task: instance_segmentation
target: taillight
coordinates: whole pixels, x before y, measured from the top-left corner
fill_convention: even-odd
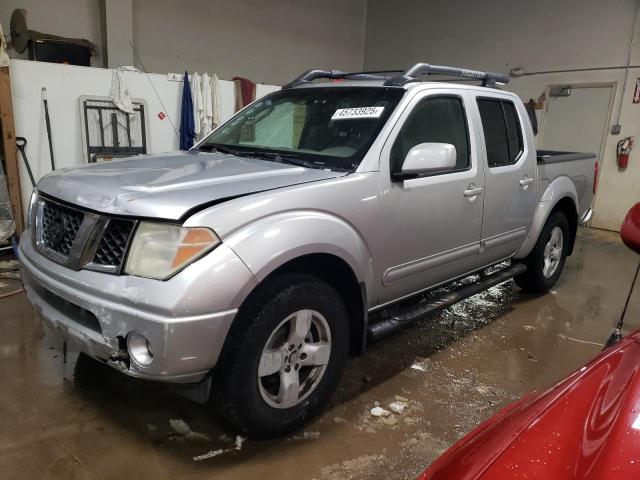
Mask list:
[[[597,191],[599,176],[599,164],[597,160],[594,165],[594,173],[593,190],[593,194],[595,195]]]

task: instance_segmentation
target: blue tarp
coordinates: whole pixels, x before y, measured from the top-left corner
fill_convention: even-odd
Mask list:
[[[183,91],[181,109],[180,138],[180,150],[187,150],[193,147],[195,135],[195,128],[193,112],[193,103],[188,73],[185,70],[183,84]]]

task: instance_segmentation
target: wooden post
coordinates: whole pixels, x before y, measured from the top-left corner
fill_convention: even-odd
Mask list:
[[[15,137],[9,69],[8,65],[7,67],[0,67],[0,123],[2,131],[2,147],[4,154],[6,170],[7,185],[16,228],[16,232],[19,236],[23,230],[23,221],[24,217],[23,213],[19,171],[18,156]]]

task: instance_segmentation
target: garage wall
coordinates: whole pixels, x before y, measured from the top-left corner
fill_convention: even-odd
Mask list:
[[[308,68],[331,68],[347,70],[360,70],[363,64],[364,30],[366,0],[326,0],[322,2],[310,2],[298,0],[248,0],[228,1],[192,0],[181,2],[173,0],[134,0],[133,6],[134,42],[146,69],[158,72],[178,72],[185,68],[194,71],[210,70],[213,64],[220,78],[230,79],[235,76],[243,76],[260,83],[282,84]]]
[[[369,0],[367,10],[365,56],[364,61],[366,69],[402,68],[420,61],[507,72],[514,67],[523,66],[529,71],[616,65],[624,64],[635,11],[635,0],[604,1],[600,0],[487,0],[483,1],[453,0],[404,0],[400,2],[390,2],[383,0]],[[635,50],[633,63],[640,63],[640,50]]]
[[[407,0],[395,3],[378,0],[368,0],[364,69],[403,68],[416,62],[423,61],[436,64],[454,65],[508,73],[512,68],[521,67],[527,72],[620,66],[625,64],[636,5],[635,0],[617,0],[613,2],[598,0],[540,0],[536,2],[525,0],[486,0],[482,2],[470,2],[462,0]],[[600,188],[595,200],[595,214],[591,225],[617,231],[629,207],[640,200],[640,104],[632,104],[636,78],[640,78],[640,67],[630,70],[625,97],[621,99],[624,69],[530,75],[512,79],[506,88],[520,95],[523,100],[538,99],[547,85],[581,83],[615,83],[615,96],[610,124],[614,124],[618,108],[622,100],[621,135],[607,134],[601,164]],[[615,154],[616,143],[625,136],[636,136],[636,147],[632,153],[629,167],[623,172],[617,168]],[[632,64],[640,65],[640,34],[632,54]]]
[[[82,135],[79,96],[109,96],[112,78],[112,70],[19,60],[13,60],[10,67],[10,74],[16,136],[24,136],[27,140],[27,154],[36,182],[51,169],[41,89],[46,86],[51,120],[54,153],[57,169],[85,164],[85,158]],[[132,98],[141,99],[146,102],[148,117],[148,147],[150,153],[179,150],[179,142],[168,118],[161,119],[156,115],[163,110],[171,118],[178,129],[180,124],[180,111],[183,83],[169,79],[167,75],[155,74],[146,75],[142,73],[125,71],[123,75]],[[221,81],[221,119],[225,120],[233,114],[235,107],[235,93],[233,81]],[[21,183],[24,211],[26,212],[31,189],[30,179],[19,157]],[[279,88],[267,85],[259,85],[255,94],[259,97]],[[163,103],[161,104],[149,84],[150,80]]]
[[[616,144],[622,137],[635,136],[636,142],[640,141],[640,105],[632,103],[636,79],[640,77],[640,68],[630,69],[621,117],[622,131],[620,135],[606,134],[603,153],[600,159],[600,175],[599,188],[594,201],[595,212],[591,225],[595,227],[609,230],[618,231],[626,213],[631,206],[640,201],[640,146],[638,142],[630,157],[629,167],[625,170],[618,169],[616,162]],[[569,84],[614,83],[614,93],[613,110],[609,124],[614,124],[621,98],[624,70],[589,72],[573,72],[523,77],[511,81],[507,89],[516,93],[525,101],[531,98],[537,99],[547,85]],[[539,118],[542,111],[537,111]]]
[[[230,80],[234,76],[246,77],[258,83],[282,84],[308,68],[331,68],[351,71],[361,70],[363,64],[366,0],[326,0],[322,2],[308,2],[301,0],[239,0],[235,1],[217,0],[120,0],[118,8],[131,8],[133,25],[132,38],[146,70],[162,73],[189,71],[214,72],[221,78]],[[87,38],[97,45],[98,53],[92,60],[93,66],[106,66],[102,53],[104,37],[110,29],[100,21],[105,15],[105,9],[100,7],[101,0],[4,0],[0,2],[0,18],[5,34],[9,34],[9,19],[14,8],[25,8],[28,13],[28,28],[63,36]],[[27,54],[18,54],[10,48],[10,57],[27,59]],[[120,47],[117,58],[127,58],[131,54]],[[112,32],[120,31],[121,26],[116,24]],[[124,45],[128,49],[128,42],[119,42]]]
[[[0,5],[0,19],[5,35],[9,35],[10,20],[13,10],[17,8],[23,8],[27,10],[27,25],[29,29],[51,34],[75,38],[84,38],[96,44],[98,52],[92,59],[92,65],[101,67],[103,63],[101,53],[101,32],[98,0],[48,0],[44,2],[40,0],[1,0]],[[15,50],[9,49],[9,55],[13,58],[28,58],[28,52],[19,55]]]

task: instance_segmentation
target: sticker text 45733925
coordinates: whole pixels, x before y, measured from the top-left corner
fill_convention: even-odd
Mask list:
[[[332,116],[331,120],[351,119],[366,118],[378,118],[383,114],[384,107],[380,106],[376,106],[372,107],[367,107],[347,108],[337,109]]]

